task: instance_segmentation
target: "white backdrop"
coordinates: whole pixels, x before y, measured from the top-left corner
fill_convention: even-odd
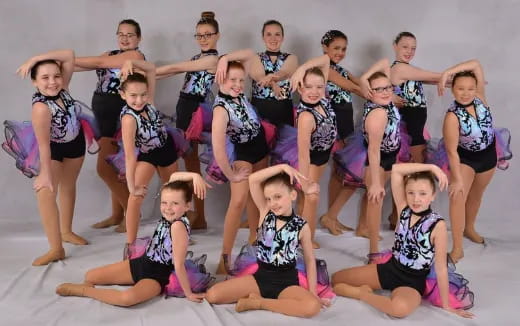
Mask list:
[[[329,29],[339,29],[349,36],[348,54],[342,64],[358,76],[376,60],[385,57],[393,59],[392,41],[396,34],[405,30],[413,32],[419,41],[416,56],[412,63],[425,69],[440,71],[463,60],[478,58],[484,67],[487,83],[487,98],[492,108],[496,126],[508,127],[512,132],[514,154],[520,149],[516,125],[520,123],[520,115],[516,111],[517,104],[520,42],[518,15],[520,11],[520,2],[512,0],[497,1],[471,0],[421,2],[409,0],[395,1],[256,1],[209,1],[191,2],[165,1],[83,0],[73,1],[59,0],[39,1],[22,0],[0,2],[1,60],[0,91],[2,95],[1,120],[26,120],[30,118],[30,101],[33,89],[29,81],[19,79],[14,73],[17,67],[33,54],[58,48],[73,48],[77,56],[96,55],[117,46],[115,34],[118,21],[132,17],[142,25],[143,39],[140,47],[148,59],[158,64],[188,59],[199,50],[192,36],[201,11],[213,10],[220,25],[221,37],[217,48],[222,53],[248,46],[262,51],[261,26],[268,19],[277,19],[284,24],[286,38],[282,50],[296,54],[302,62],[321,53],[320,38]],[[1,253],[3,261],[0,281],[7,286],[0,299],[0,312],[6,311],[14,302],[25,301],[36,293],[45,305],[31,315],[36,318],[42,317],[44,323],[63,321],[47,311],[47,305],[56,300],[52,292],[56,284],[63,280],[79,281],[86,268],[110,262],[118,257],[123,238],[110,230],[98,231],[92,230],[87,226],[109,214],[108,192],[95,173],[95,157],[88,157],[80,175],[74,228],[94,243],[86,248],[65,247],[71,257],[50,280],[46,279],[24,296],[12,296],[23,286],[16,281],[26,273],[42,276],[42,270],[28,267],[32,259],[42,252],[47,245],[40,225],[35,201],[31,189],[31,181],[17,172],[11,158],[3,152],[0,156],[1,180],[0,236],[7,241]],[[488,250],[482,258],[499,263],[504,259],[495,256],[505,248],[515,248],[506,254],[518,258],[518,195],[515,190],[520,172],[514,159],[509,170],[497,172],[485,196],[479,217],[479,229],[495,241],[496,251]],[[207,263],[212,271],[217,261],[220,231],[228,195],[227,186],[218,186],[206,203],[211,229],[201,234],[195,250],[211,253]],[[331,245],[317,252],[317,256],[342,258],[329,260],[329,271],[362,262],[360,257],[366,250],[366,242],[350,237],[333,238],[323,233],[318,233],[319,241]],[[439,98],[434,87],[426,86],[429,113],[428,128],[434,137],[440,137],[443,115],[451,100],[451,95]],[[157,107],[167,113],[173,114],[182,76],[159,82]],[[93,72],[74,74],[71,90],[72,96],[89,104],[96,79]],[[340,314],[347,306],[369,315],[356,320],[362,321],[386,319],[374,311],[342,298],[331,311],[336,311],[331,321],[338,322],[353,317]],[[480,248],[468,243],[467,252],[476,254],[472,261],[471,255],[461,264],[481,285],[488,275],[480,273]],[[257,319],[239,318],[215,309],[221,323],[254,323]],[[352,225],[358,212],[355,197],[343,210],[343,219]],[[476,305],[477,323],[492,320],[495,310]],[[443,194],[434,206],[447,217],[447,199]],[[24,321],[22,305],[13,304],[22,315],[9,320],[16,323]],[[150,216],[154,206],[150,195],[145,207],[145,216]],[[496,307],[512,313],[512,304],[503,302],[497,297],[500,302]],[[332,315],[321,314],[315,321],[325,322]],[[360,115],[361,101],[355,99],[356,116]],[[508,275],[503,275],[501,285],[507,289]],[[461,321],[442,315],[445,323]],[[388,233],[384,243],[390,245],[392,235]],[[416,315],[410,319],[415,322],[423,320]],[[480,290],[491,295],[492,288]],[[199,321],[209,323],[205,319],[198,313]],[[322,202],[319,213],[324,212],[325,207]],[[145,306],[146,311],[155,307]],[[58,303],[86,301],[62,301]]]

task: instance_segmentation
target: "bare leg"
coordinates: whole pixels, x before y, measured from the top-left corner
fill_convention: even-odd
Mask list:
[[[491,170],[481,173],[476,174],[473,181],[471,188],[466,199],[465,208],[465,221],[464,236],[474,242],[479,243],[484,243],[484,239],[478,233],[475,229],[475,223],[477,216],[481,203],[484,192],[492,178],[495,172],[495,168],[491,169]]]
[[[464,193],[464,194],[459,193],[450,197],[450,206],[449,210],[451,223],[453,247],[450,253],[450,257],[455,263],[464,257],[463,246],[463,234],[465,227],[465,218],[466,214],[465,210],[466,200],[475,176],[474,170],[465,164],[460,164]]]
[[[194,205],[195,219],[191,225],[192,229],[207,229],[207,223],[205,218],[204,201],[195,197],[194,198]],[[192,141],[192,151],[184,157],[185,165],[187,171],[196,173],[201,174],[200,162],[198,155],[198,143]]]
[[[116,199],[122,209],[122,211],[126,211],[129,195],[127,187],[125,183],[120,181],[113,167],[106,162],[106,157],[117,152],[118,148],[116,144],[115,139],[107,137],[102,137],[98,142],[100,149],[97,160],[97,170],[98,174],[111,191],[111,195]],[[119,218],[123,219],[120,214],[121,213],[121,209],[113,210],[116,206],[112,204],[112,212],[110,218],[114,222]],[[101,222],[108,221],[105,220]]]
[[[249,231],[249,236],[248,241],[251,245],[256,239],[256,229],[258,228],[259,218],[259,212],[250,194],[249,193],[246,209],[247,215],[247,219]],[[253,165],[253,172],[266,168],[268,161],[268,157],[267,157],[258,162]]]
[[[120,224],[123,221],[124,217],[124,213],[123,208],[113,193],[111,195],[112,211],[114,215],[112,215],[105,219],[92,225],[91,227],[94,228],[98,229],[105,228]],[[126,231],[126,226],[124,231],[125,233]]]
[[[332,275],[332,283],[334,286],[334,292],[339,295],[342,295],[341,291],[336,291],[341,288],[341,284],[346,284],[357,287],[364,285],[368,286],[373,290],[377,290],[381,289],[379,278],[377,272],[377,266],[378,265],[374,264],[367,265],[343,269],[337,272]]]
[[[88,241],[72,232],[72,225],[76,196],[76,182],[85,157],[80,158],[70,159],[64,159],[63,163],[59,185],[59,194],[60,228],[62,240],[63,242],[67,242],[78,245],[84,245],[88,244]]]
[[[379,295],[362,289],[359,299],[379,310],[393,317],[403,318],[411,314],[421,303],[421,296],[417,290],[409,287],[398,287],[392,291],[392,293],[390,297]]]
[[[313,242],[313,247],[316,249],[320,247],[318,243],[314,240],[314,236],[316,228],[316,221],[317,209],[319,202],[319,194],[312,194],[310,195],[304,195],[304,204],[303,209],[302,216],[309,224],[311,230]],[[312,164],[309,167],[309,179],[317,183],[318,183],[326,167],[326,163],[321,166],[316,166]]]
[[[422,145],[418,145],[412,146],[410,147],[411,161],[411,162],[420,163],[424,163],[425,160],[424,155],[426,149],[426,145],[424,144],[420,144]]]
[[[307,290],[299,286],[290,286],[283,290],[277,299],[271,299],[263,298],[257,295],[253,294],[246,298],[240,298],[235,308],[237,312],[252,310],[266,310],[290,316],[305,318],[310,318],[318,314],[321,309],[321,304],[314,295],[313,295]]]
[[[341,210],[346,203],[350,198],[357,188],[352,187],[344,187],[342,186],[337,193],[336,197],[329,206],[327,213],[320,218],[320,222],[322,226],[328,229],[330,233],[334,235],[338,235],[342,233],[342,231],[352,231],[353,229],[343,225],[339,221],[338,216]],[[337,180],[337,178],[331,175],[331,180],[333,179]],[[341,187],[341,185],[338,181],[331,181],[331,183],[339,183]]]
[[[356,236],[361,237],[369,238],[368,224],[367,219],[367,212],[368,200],[367,193],[365,192],[360,202],[361,204],[360,208],[360,212],[358,220],[358,225],[356,229],[355,234]]]
[[[132,243],[136,240],[139,225],[141,205],[144,200],[144,198],[140,196],[135,196],[131,194],[128,199],[128,206],[126,216],[127,243]],[[150,181],[154,174],[155,170],[154,166],[148,162],[138,161],[135,172],[135,186],[144,185],[148,185]]]
[[[241,298],[247,297],[248,295],[252,293],[260,295],[260,291],[256,282],[256,281],[252,275],[234,278],[221,282],[217,283],[210,288],[207,292],[205,297],[207,301],[211,304],[224,304],[235,303]]]
[[[367,217],[367,223],[369,232],[369,236],[370,244],[369,253],[375,253],[379,252],[379,234],[381,219],[381,212],[384,198],[377,203],[368,201],[366,213]],[[385,172],[382,168],[379,168],[379,176],[372,176],[369,169],[367,167],[365,175],[365,184],[369,185],[373,177],[376,177],[380,179],[380,183],[384,186],[389,177],[389,172]]]

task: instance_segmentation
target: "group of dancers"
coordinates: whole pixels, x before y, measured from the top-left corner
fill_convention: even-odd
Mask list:
[[[89,242],[72,231],[76,182],[87,149],[98,145],[97,172],[111,191],[112,213],[93,228],[116,226],[115,231],[127,233],[125,260],[88,271],[82,284],[64,283],[57,288],[57,294],[90,297],[110,304],[128,306],[143,302],[164,292],[178,294],[198,303],[205,298],[211,304],[236,303],[236,311],[262,309],[293,316],[313,317],[333,294],[313,254],[320,246],[314,239],[320,195],[319,182],[332,156],[333,162],[328,189],[328,210],[318,221],[334,236],[353,229],[339,222],[339,212],[357,188],[365,188],[356,235],[370,238],[369,265],[344,269],[331,276],[334,294],[359,299],[392,316],[403,317],[413,312],[424,296],[436,305],[467,318],[474,298],[464,279],[453,271],[453,264],[463,258],[463,235],[477,243],[485,243],[474,227],[483,194],[495,171],[510,157],[507,129],[495,129],[485,95],[483,67],[474,59],[439,72],[430,72],[411,65],[416,49],[416,36],[402,31],[393,42],[396,57],[392,65],[386,58],[377,62],[358,78],[339,64],[346,56],[348,37],[339,30],[329,30],[320,41],[324,54],[299,66],[297,56],[281,51],[285,31],[280,21],[268,20],[261,29],[266,51],[239,50],[218,56],[219,26],[212,12],[203,12],[194,36],[202,50],[189,60],[156,67],[140,51],[141,28],[132,18],[121,21],[117,29],[118,49],[90,57],[75,57],[73,50],[59,50],[33,56],[16,71],[23,77],[29,76],[37,90],[33,96],[32,125],[6,121],[7,138],[2,147],[17,159],[17,167],[29,176],[36,176],[34,186],[42,223],[51,249],[32,263],[37,266],[66,258],[62,242],[84,245]],[[188,251],[190,230],[207,228],[203,201],[210,186],[201,176],[201,162],[207,163],[206,176],[218,182],[230,181],[231,195],[225,216],[222,249],[217,273],[235,276],[212,286],[205,292],[212,279],[204,268],[204,257],[197,260]],[[425,127],[427,110],[423,84],[437,85],[440,96],[450,86],[455,100],[446,113],[443,129],[444,138],[434,150],[427,151],[428,137]],[[141,206],[155,170],[162,181],[160,208],[162,216],[151,238],[137,239]],[[153,105],[156,80],[183,73],[185,77],[176,108],[175,126]],[[97,70],[98,81],[92,100],[93,120],[68,91],[73,72]],[[380,253],[379,235],[382,206],[388,178],[391,182],[394,211],[388,220],[396,232],[392,252]],[[429,207],[437,194],[437,182],[440,190],[449,189],[453,246],[449,254],[446,221]],[[232,264],[231,255],[243,211],[247,212],[250,245]],[[360,129],[354,129],[352,95],[366,98]],[[247,75],[253,80],[251,101],[243,94]],[[134,285],[125,291],[94,287],[109,284]],[[393,291],[389,298],[372,292],[381,288]],[[183,158],[187,172],[178,172],[177,160]],[[292,92],[300,94],[300,103],[293,108]],[[249,255],[247,269],[236,262]],[[216,79],[219,93],[213,98],[212,88]],[[199,145],[205,145],[205,151],[199,154]],[[296,262],[303,258],[303,269]]]

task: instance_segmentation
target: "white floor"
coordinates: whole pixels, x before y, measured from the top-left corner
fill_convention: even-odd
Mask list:
[[[0,234],[3,244],[1,251],[2,262],[0,272],[0,325],[88,325],[101,324],[136,325],[250,325],[291,324],[306,325],[375,325],[388,324],[411,325],[516,325],[517,300],[520,286],[517,274],[520,241],[517,235],[520,224],[517,217],[505,204],[503,212],[491,212],[484,201],[478,226],[487,239],[487,247],[465,242],[465,258],[457,267],[470,282],[470,287],[475,293],[475,305],[472,311],[476,316],[474,320],[465,320],[423,303],[415,313],[403,320],[392,319],[360,302],[338,297],[332,306],[310,320],[288,317],[263,311],[235,314],[233,305],[212,306],[207,303],[198,304],[176,298],[158,298],[131,308],[114,307],[84,298],[61,298],[54,293],[55,287],[62,282],[80,282],[87,269],[116,261],[121,258],[124,235],[115,233],[111,229],[95,230],[88,226],[108,214],[107,193],[93,190],[103,189],[93,170],[93,158],[89,157],[80,178],[74,230],[87,238],[92,244],[81,247],[66,244],[67,259],[44,267],[31,267],[32,259],[47,250],[47,243],[41,227],[30,188],[30,181],[20,175],[20,182],[4,193],[0,213]],[[323,247],[315,254],[327,261],[330,274],[345,267],[363,264],[368,245],[367,240],[354,237],[350,232],[336,238],[318,229],[317,238]],[[210,227],[207,231],[194,232],[195,245],[189,248],[197,253],[208,253],[208,270],[215,271],[219,253],[221,230],[227,197],[227,185],[214,187],[206,204]],[[343,211],[343,221],[354,225],[357,195]],[[140,235],[151,234],[156,218],[146,217],[142,222]],[[389,248],[392,242],[392,233],[384,230],[381,248]],[[247,240],[246,230],[240,230],[235,251]],[[145,216],[152,215],[153,199],[152,194],[144,208]],[[446,198],[442,196],[436,206],[442,213],[446,212]],[[492,182],[496,183],[507,174],[502,173]],[[6,173],[17,173],[13,167]]]

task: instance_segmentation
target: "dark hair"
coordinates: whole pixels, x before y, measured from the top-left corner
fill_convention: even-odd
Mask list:
[[[227,71],[225,72],[229,72],[231,68],[241,69],[241,70],[245,71],[245,68],[243,64],[239,61],[230,61],[228,64]]]
[[[215,19],[215,13],[211,11],[205,11],[201,13],[201,17],[199,21],[197,22],[196,26],[203,25],[208,24],[206,25],[211,25],[214,29],[216,33],[219,33],[219,27],[218,23]]]
[[[262,37],[264,34],[265,28],[270,25],[278,25],[280,27],[282,34],[283,37],[284,35],[284,29],[282,25],[279,21],[271,19],[271,20],[264,22],[262,29]]]
[[[118,25],[118,30],[119,28],[119,26],[123,24],[132,25],[135,29],[135,35],[136,33],[137,37],[141,37],[141,29],[139,23],[133,19],[125,19],[121,21],[120,21]]]
[[[346,35],[342,32],[338,30],[328,30],[324,35],[321,40],[321,44],[327,46],[329,46],[335,39],[340,38],[341,38],[348,42],[348,39]]]
[[[121,83],[120,87],[124,92],[125,90],[127,85],[131,83],[143,83],[147,85],[148,87],[148,82],[146,78],[143,74],[134,72],[133,74],[127,76],[127,78]]]
[[[317,67],[313,67],[306,70],[304,75],[303,77],[303,81],[305,81],[306,77],[309,75],[315,75],[321,77],[325,80],[325,77],[322,70]]]
[[[415,35],[410,32],[404,31],[400,33],[399,33],[394,40],[394,44],[398,44],[400,40],[404,37],[409,37],[415,39],[416,39]]]
[[[160,190],[161,194],[165,190],[183,191],[185,202],[191,202],[193,194],[193,190],[191,184],[191,182],[177,180],[175,181],[169,182],[163,185]]]
[[[40,66],[47,64],[53,64],[57,66],[60,70],[61,72],[61,65],[55,60],[50,59],[46,60],[39,61],[31,68],[30,75],[31,79],[34,80],[36,79],[38,70]]]
[[[461,71],[457,73],[453,76],[452,83],[452,87],[454,87],[457,79],[460,78],[465,77],[469,77],[474,79],[477,84],[478,82],[477,78],[473,71],[467,70],[463,71]]]
[[[379,78],[388,78],[388,76],[384,73],[380,71],[378,71],[372,74],[372,75],[368,77],[368,82],[371,84],[373,80],[375,80]]]
[[[405,188],[406,186],[410,180],[415,180],[413,181],[421,180],[425,180],[429,181],[432,187],[433,193],[437,192],[436,191],[436,184],[434,175],[429,171],[419,171],[421,172],[416,172],[405,176],[404,183]]]
[[[284,172],[280,173],[270,177],[263,181],[261,185],[262,189],[263,189],[268,185],[277,183],[281,183],[289,188],[289,190],[293,190],[295,188],[294,187],[291,183],[289,175]]]

